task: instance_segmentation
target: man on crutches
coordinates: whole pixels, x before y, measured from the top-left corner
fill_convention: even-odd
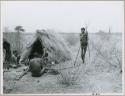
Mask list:
[[[83,28],[85,27],[81,28],[80,38],[81,50],[81,57],[83,61],[84,64],[85,59],[85,55],[87,50],[88,42],[88,34],[87,29],[85,33],[85,28]]]

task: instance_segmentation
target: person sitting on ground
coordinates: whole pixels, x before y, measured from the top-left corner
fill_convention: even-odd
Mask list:
[[[46,66],[48,61],[47,56],[48,58],[48,53],[45,53],[43,57],[41,58],[36,57],[39,55],[36,53],[35,52],[35,57],[29,61],[29,70],[31,73],[33,77],[39,77],[43,74],[47,72]]]
[[[44,68],[41,61],[41,58],[33,58],[35,59],[31,59],[29,63],[29,70],[31,73],[33,78],[34,77],[40,77],[44,72]]]

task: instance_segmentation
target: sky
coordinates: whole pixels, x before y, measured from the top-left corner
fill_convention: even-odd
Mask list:
[[[3,30],[6,27],[11,30],[14,30],[15,26],[20,25],[27,31],[25,32],[34,32],[38,29],[52,29],[56,31],[57,32],[74,32],[79,33],[82,26],[83,27],[88,26],[88,32],[97,32],[100,30],[102,30],[108,32],[109,28],[111,29],[111,32],[124,32],[124,2],[122,1],[2,1],[1,11],[2,17],[1,16]]]

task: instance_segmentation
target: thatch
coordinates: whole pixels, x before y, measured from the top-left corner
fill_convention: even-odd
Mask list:
[[[43,50],[41,50],[45,47],[46,48],[48,53],[48,57],[49,61],[54,61],[58,63],[64,61],[71,59],[71,54],[69,49],[64,41],[59,34],[53,32],[48,30],[47,31],[44,30],[36,32],[36,34],[34,38],[36,38],[33,41],[32,40],[30,45],[27,45],[26,49],[24,51],[21,56],[21,60],[19,61],[23,61],[27,59],[31,59],[33,58],[32,55],[33,57],[32,53],[35,51],[39,51],[37,52],[40,53],[42,56],[43,54]]]

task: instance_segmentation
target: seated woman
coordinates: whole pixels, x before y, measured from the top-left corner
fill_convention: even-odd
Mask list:
[[[42,65],[41,58],[33,58],[35,59],[31,59],[29,63],[30,65],[29,66],[29,70],[32,74],[33,77],[39,77],[44,73],[44,69],[45,69]]]
[[[29,65],[29,70],[32,74],[33,77],[39,77],[47,71],[45,70],[46,68],[45,69],[47,62],[48,58],[47,60],[48,53],[44,54],[46,55],[42,57],[44,58],[40,58],[38,53],[34,53],[34,58],[30,60]]]

